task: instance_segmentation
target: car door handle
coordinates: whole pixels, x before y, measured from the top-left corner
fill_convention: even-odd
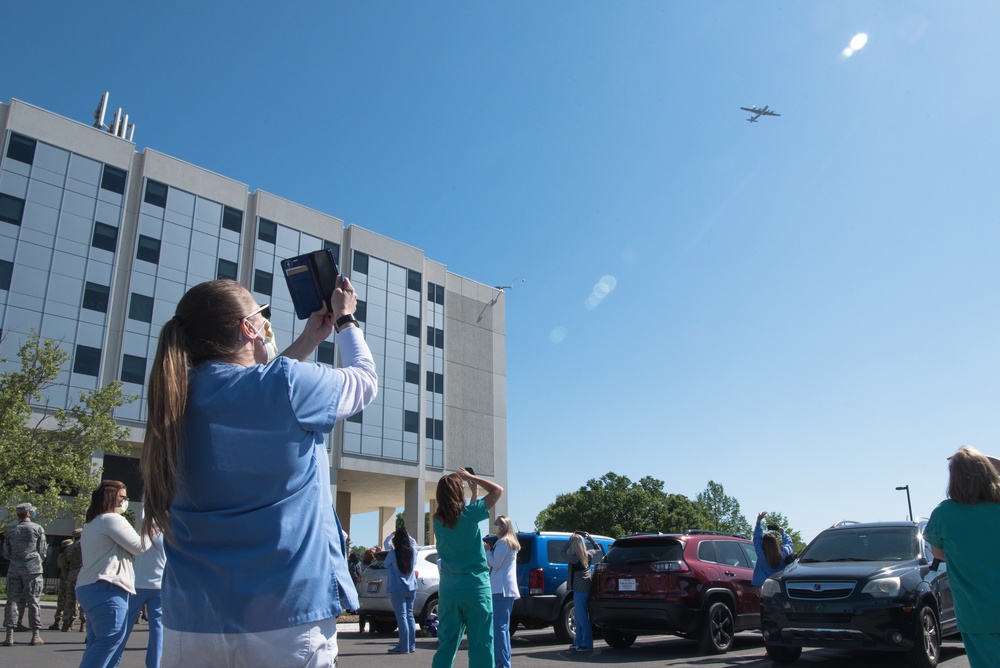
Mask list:
[[[724,573],[726,576],[733,577],[735,576],[735,573],[727,570],[728,571],[724,571]]]

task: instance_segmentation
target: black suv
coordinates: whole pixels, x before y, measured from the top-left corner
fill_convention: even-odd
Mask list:
[[[756,556],[752,541],[742,536],[695,530],[681,534],[634,535],[616,540],[603,561],[595,565],[590,611],[593,623],[603,631],[605,641],[612,647],[628,648],[639,634],[671,634],[698,639],[702,652],[720,654],[730,650],[736,632],[760,628],[760,599],[758,588],[751,585]]]
[[[766,581],[762,588],[761,626],[769,657],[777,663],[791,663],[799,658],[802,647],[829,647],[907,652],[910,663],[925,668],[932,668],[938,664],[941,636],[957,633],[957,624],[945,564],[934,562],[930,547],[923,538],[926,519],[913,522],[839,523],[819,534],[803,551],[797,561]]]

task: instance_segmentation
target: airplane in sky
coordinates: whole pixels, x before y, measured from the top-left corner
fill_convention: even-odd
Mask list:
[[[749,122],[756,123],[761,116],[773,116],[777,117],[781,115],[771,110],[766,104],[763,108],[758,108],[754,106],[751,108],[741,107],[742,110],[752,113],[754,115],[746,119]]]

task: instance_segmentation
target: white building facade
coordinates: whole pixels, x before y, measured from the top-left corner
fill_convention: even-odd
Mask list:
[[[332,249],[341,269],[358,289],[359,318],[379,370],[379,398],[361,414],[339,424],[328,441],[337,511],[349,533],[351,515],[379,511],[380,540],[394,528],[397,509],[403,509],[408,532],[422,542],[425,510],[433,511],[434,489],[441,475],[466,465],[506,487],[506,388],[504,295],[501,291],[449,272],[444,264],[426,258],[420,250],[308,208],[149,149],[138,152],[131,141],[16,100],[0,107],[3,147],[0,174],[0,355],[17,364],[17,349],[31,330],[59,342],[72,358],[46,399],[50,407],[64,407],[81,392],[120,379],[125,393],[141,397],[116,411],[117,422],[131,428],[132,457],[95,455],[107,478],[123,480],[136,500],[142,492],[138,467],[144,431],[146,382],[161,328],[186,290],[205,280],[230,277],[248,287],[260,304],[269,303],[280,348],[301,332],[279,265],[280,260],[324,247]],[[338,353],[331,339],[314,353],[317,362],[336,365]],[[505,499],[494,512],[506,514]]]

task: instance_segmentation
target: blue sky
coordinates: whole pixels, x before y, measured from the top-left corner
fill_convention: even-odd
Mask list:
[[[997,128],[1000,5],[979,2],[832,2],[194,3],[97,7],[86,3],[5,3],[5,49],[0,65],[0,99],[16,98],[86,123],[103,90],[131,116],[138,150],[149,147],[418,247],[454,272],[494,286],[524,276],[506,295],[510,515],[525,529],[546,504],[610,470],[637,480],[649,474],[692,499],[713,479],[738,499],[749,521],[761,510],[780,510],[807,540],[837,519],[904,519],[908,483],[915,515],[927,515],[944,496],[947,456],[964,443],[999,453],[998,248]],[[739,107],[768,104],[782,115],[749,125]],[[869,35],[864,47],[848,58],[843,51],[858,32]],[[374,542],[372,522],[354,542]]]

